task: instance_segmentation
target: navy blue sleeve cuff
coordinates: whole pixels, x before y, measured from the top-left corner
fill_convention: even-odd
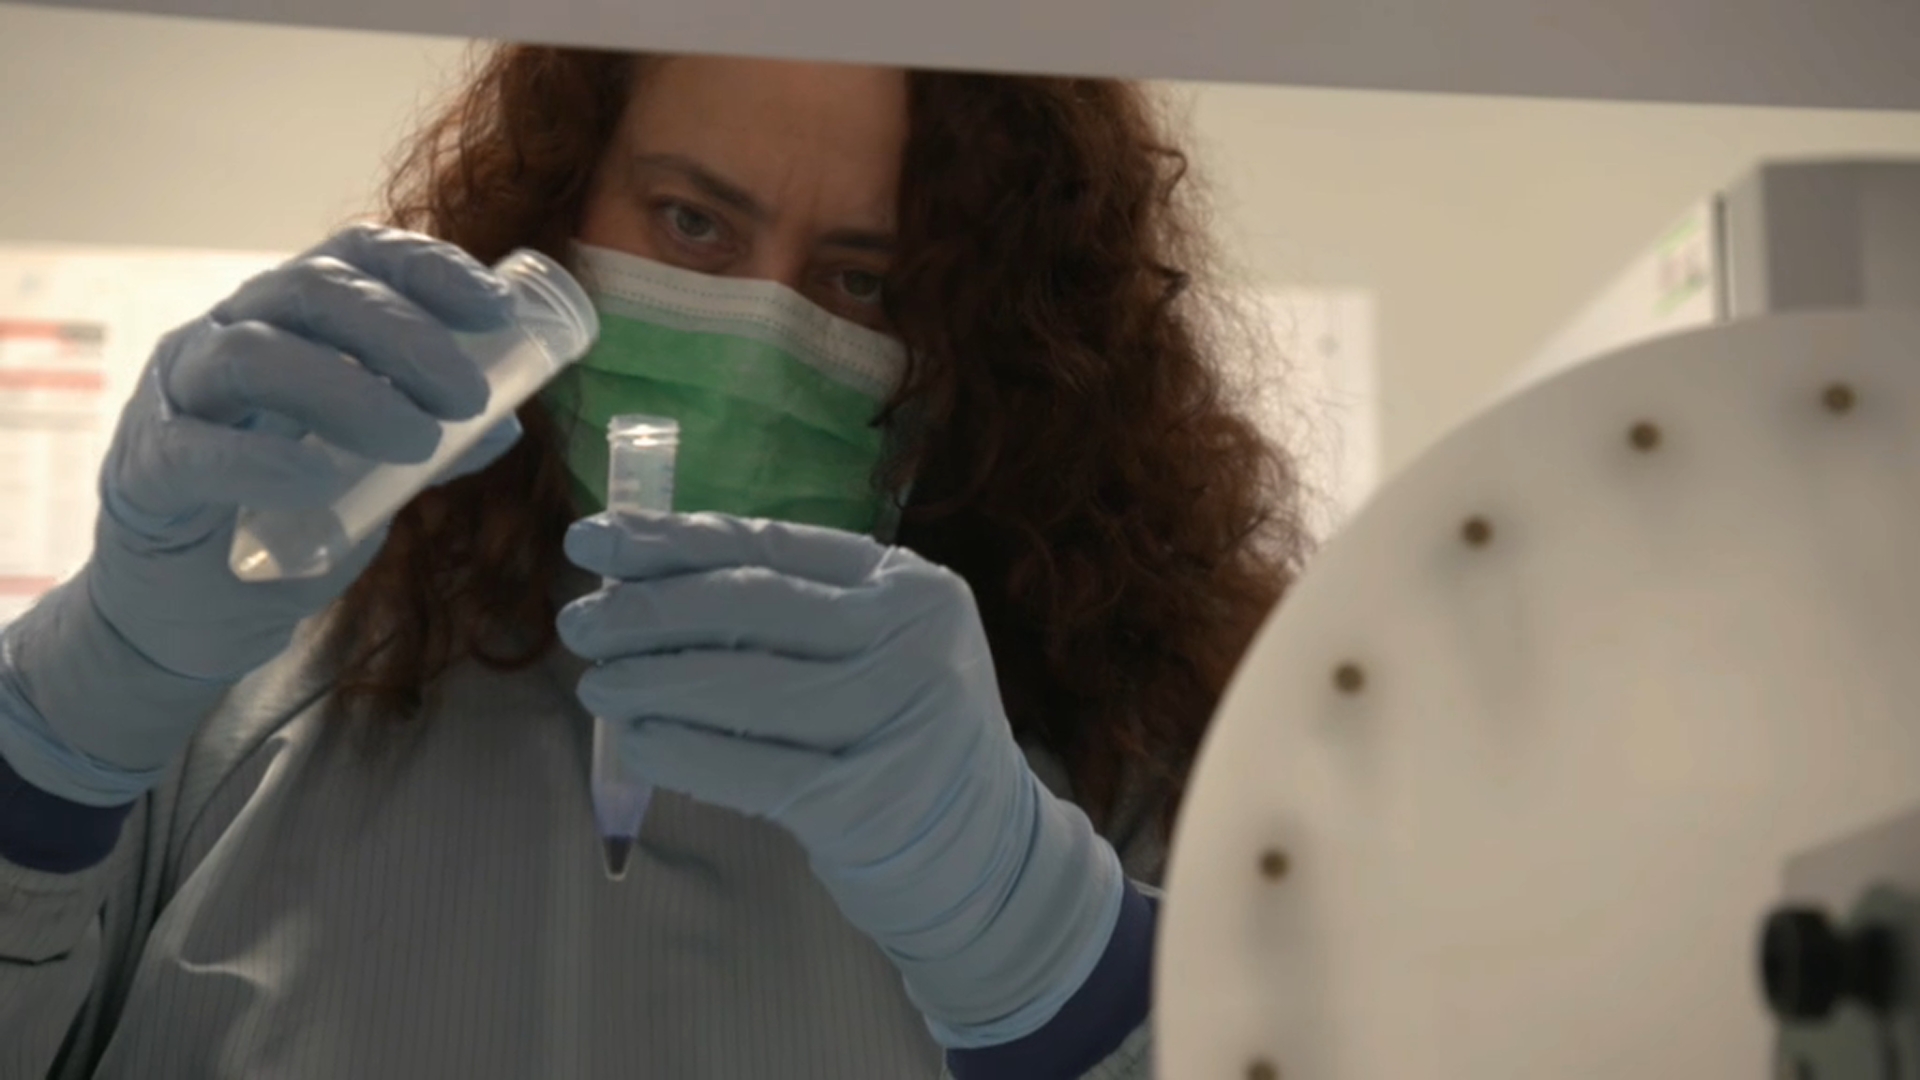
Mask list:
[[[0,757],[0,858],[27,869],[56,873],[76,873],[100,862],[112,852],[133,803],[112,807],[93,807],[72,802],[36,788],[18,775],[4,757]]]
[[[1118,922],[1105,952],[1084,984],[1048,1024],[1030,1035],[999,1046],[946,1052],[947,1068],[956,1080],[1068,1080],[1085,1074],[1118,1049],[1149,1017],[1157,905],[1127,882]]]

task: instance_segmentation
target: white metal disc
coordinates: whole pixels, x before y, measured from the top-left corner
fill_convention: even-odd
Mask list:
[[[1920,803],[1920,355],[1920,312],[1779,315],[1661,339],[1576,368],[1495,405],[1391,482],[1326,549],[1254,643],[1203,750],[1173,849],[1155,992],[1159,1075],[1172,1080],[1402,1080],[1760,1077],[1768,1074],[1771,1026],[1758,989],[1754,941],[1789,856]],[[1357,690],[1341,689],[1334,673],[1349,663],[1364,677]]]

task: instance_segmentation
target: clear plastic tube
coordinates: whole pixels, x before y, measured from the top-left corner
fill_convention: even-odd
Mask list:
[[[489,387],[489,401],[479,417],[444,424],[437,450],[427,462],[405,465],[378,463],[340,449],[309,435],[305,441],[334,457],[351,480],[345,491],[328,506],[296,510],[240,509],[229,559],[233,572],[242,580],[258,582],[323,576],[424,489],[436,481],[491,430],[588,349],[600,330],[590,298],[562,266],[535,251],[521,250],[506,257],[493,269],[511,288],[515,305],[512,325],[493,333],[456,335],[461,345],[480,369]]]
[[[607,434],[609,449],[607,501],[609,510],[672,511],[679,427],[673,419],[624,414],[610,419]],[[596,717],[593,726],[591,778],[592,802],[601,839],[606,876],[615,881],[623,879],[652,795],[652,786],[629,772],[618,752],[613,725]]]

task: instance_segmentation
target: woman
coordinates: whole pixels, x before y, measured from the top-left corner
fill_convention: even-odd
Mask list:
[[[1290,467],[1232,407],[1188,288],[1204,247],[1180,196],[1183,158],[1163,143],[1141,91],[1123,84],[708,59],[655,59],[518,47],[498,50],[406,155],[392,188],[391,230],[352,229],[259,279],[160,345],[103,467],[97,549],[85,568],[0,636],[0,1076],[893,1077],[1145,1076],[1153,879],[1187,766],[1231,668],[1304,549]],[[581,364],[342,566],[316,580],[242,585],[225,568],[235,505],[324,502],[337,477],[303,432],[385,461],[424,460],[441,420],[476,415],[486,387],[453,338],[503,319],[502,284],[482,267],[520,245],[567,259],[594,292],[607,331]],[[596,514],[604,415],[681,405],[719,416],[685,441],[681,517]],[[616,722],[623,758],[660,788],[626,879],[604,878],[583,780],[589,715]],[[667,329],[785,348],[725,386],[674,349],[639,345]],[[820,422],[817,373],[854,360],[881,376],[855,429]]]

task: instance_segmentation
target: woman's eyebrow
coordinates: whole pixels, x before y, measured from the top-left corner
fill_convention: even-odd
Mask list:
[[[882,255],[891,255],[896,245],[896,238],[889,232],[858,229],[836,229],[825,234],[819,241],[821,246]]]
[[[688,157],[672,154],[647,153],[635,155],[634,165],[673,173],[682,177],[715,201],[723,203],[758,222],[769,221],[773,215],[766,206],[741,186],[723,177],[708,167]]]
[[[742,186],[726,178],[706,165],[683,155],[664,153],[637,154],[633,160],[636,166],[674,174],[689,182],[707,196],[734,209],[758,223],[767,223],[774,216],[771,210]],[[820,246],[880,255],[891,255],[896,247],[896,237],[889,231],[857,228],[842,228],[828,232],[819,240]]]

